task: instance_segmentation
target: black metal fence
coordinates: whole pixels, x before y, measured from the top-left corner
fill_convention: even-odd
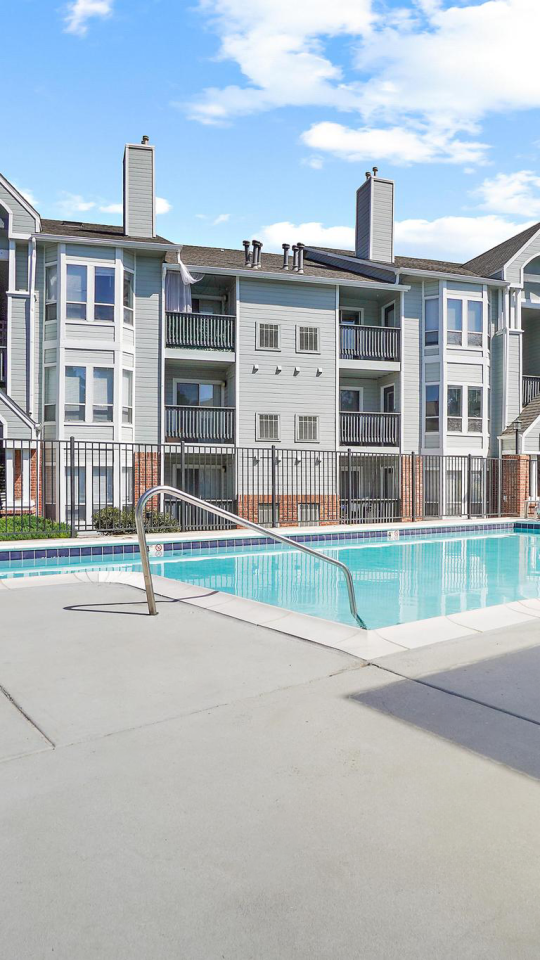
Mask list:
[[[0,439],[0,537],[67,536],[82,532],[122,533],[134,531],[134,508],[141,493],[160,483],[168,483],[266,526],[311,526],[333,524],[357,524],[442,518],[521,516],[527,494],[520,471],[524,465],[515,459],[357,452],[353,449],[334,451],[179,444],[156,445],[89,441],[33,441]],[[223,529],[227,523],[208,513],[159,495],[148,504],[148,529],[167,531]]]

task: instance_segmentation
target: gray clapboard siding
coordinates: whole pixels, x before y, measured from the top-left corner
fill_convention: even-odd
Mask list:
[[[161,397],[161,361],[160,352],[161,308],[161,257],[138,255],[135,286],[136,342],[135,409],[135,434],[138,441],[156,443],[159,439],[159,432]]]
[[[447,436],[447,446],[449,450],[462,451],[464,450],[481,453],[483,444],[483,439],[481,435],[475,435],[459,436],[449,433]]]
[[[523,436],[523,452],[538,454],[540,445],[540,418],[535,421],[527,432],[527,434]]]
[[[540,376],[540,325],[535,315],[531,318],[527,317],[521,319],[524,331],[523,338],[523,371],[524,375],[535,376]]]
[[[522,391],[520,354],[521,350],[521,334],[509,334],[508,341],[507,368],[507,423],[512,422],[518,415],[521,409],[521,399]]]
[[[439,280],[426,280],[424,284],[424,296],[426,297],[439,296]]]
[[[446,285],[448,291],[455,292],[465,296],[482,295],[483,289],[482,284],[473,283],[469,283],[459,280],[461,281],[448,281]]]
[[[0,393],[0,436],[21,439],[27,439],[31,437],[31,430],[28,424],[5,401]]]
[[[440,435],[437,433],[428,433],[425,435],[424,446],[427,449],[437,449],[440,445]]]
[[[44,341],[56,340],[57,336],[57,322],[50,322],[45,324],[44,325]]]
[[[526,272],[534,272],[534,267],[531,271],[531,264],[527,262],[532,258],[540,255],[540,230],[539,234],[533,237],[522,249],[516,256],[514,260],[506,267],[506,278],[512,282],[520,283],[522,271],[526,265]]]
[[[410,283],[411,289],[404,294],[403,344],[402,348],[403,358],[403,395],[401,399],[401,409],[403,421],[403,452],[419,451],[420,442],[420,428],[421,406],[420,397],[422,388],[420,377],[422,297],[422,284],[408,277],[404,282]]]
[[[70,348],[65,350],[65,361],[66,365],[97,365],[110,366],[114,365],[114,351],[83,349],[74,349]]]
[[[124,250],[123,253],[123,263],[126,268],[133,270],[135,266],[135,255],[132,251]]]
[[[107,246],[90,246],[78,244],[68,244],[66,246],[66,256],[73,258],[80,258],[89,262],[93,260],[115,260],[115,248]]]
[[[16,243],[15,256],[15,290],[28,291],[29,269],[28,243]]]
[[[425,368],[425,379],[426,383],[435,383],[440,382],[441,368],[440,363],[426,363]]]
[[[138,237],[153,237],[155,232],[154,223],[154,151],[152,147],[140,145],[126,145],[124,160],[124,209],[125,231],[128,235]]]
[[[240,280],[239,324],[240,390],[239,445],[255,444],[256,413],[273,413],[281,415],[281,444],[295,447],[295,415],[313,415],[319,417],[319,447],[333,449],[336,441],[335,395],[336,343],[335,287],[300,283]],[[281,324],[281,352],[255,350],[257,322],[272,322]],[[316,326],[320,332],[320,354],[296,354],[296,324]],[[294,375],[294,367],[299,367],[299,375]],[[275,372],[278,366],[282,367],[282,373]],[[322,375],[316,375],[320,366]],[[255,364],[259,370],[253,373]]]
[[[452,362],[447,365],[448,384],[458,384],[463,383],[473,385],[482,385],[483,381],[483,366],[480,364],[461,364]]]
[[[122,363],[124,367],[129,368],[133,368],[135,364],[134,357],[132,353],[122,352]]]
[[[11,385],[10,394],[19,406],[27,411],[27,381],[28,359],[27,347],[28,341],[28,320],[29,308],[28,297],[22,296],[11,296],[11,312],[10,335],[11,342],[10,363],[10,381]]]
[[[58,257],[58,244],[45,244],[45,260],[47,264],[51,263],[56,261]],[[42,245],[40,243],[40,249],[42,249]]]
[[[361,292],[348,288],[341,288],[339,296],[339,306],[342,308],[363,309],[363,321],[364,325],[377,326],[381,325],[381,304],[376,301],[363,298]],[[392,299],[389,295],[388,302]]]
[[[492,337],[499,327],[500,297],[500,291],[496,288],[490,288],[488,297],[489,303],[489,316],[490,332]]]
[[[106,325],[87,323],[75,323],[67,322],[65,326],[66,339],[71,339],[89,341],[114,341],[115,335],[114,323]]]
[[[1,182],[0,185],[0,205],[5,204],[13,213],[12,230],[15,233],[29,234],[34,232],[36,228],[36,220],[15,197],[6,188]]]
[[[44,352],[44,362],[48,364],[56,363],[57,357],[57,349],[46,349]]]
[[[135,342],[135,334],[134,329],[128,326],[124,325],[122,335],[123,342],[125,346],[133,346]]]
[[[370,231],[371,189],[370,180],[366,180],[357,191],[356,196],[356,228],[355,245],[356,255],[363,259],[370,259]]]
[[[372,259],[384,262],[393,262],[393,222],[394,188],[393,182],[376,178],[371,178],[372,188],[372,226],[371,255]]]
[[[504,428],[503,419],[504,370],[504,336],[500,334],[493,337],[491,343],[490,378],[490,402],[491,406],[490,417],[490,455],[497,455],[498,449],[498,437]]]
[[[185,362],[171,360],[167,360],[165,367],[165,404],[175,404],[176,401],[173,393],[174,380],[206,382],[217,382],[223,384],[226,388],[227,380],[227,376],[221,372],[215,372],[212,364],[191,364],[187,368]],[[224,399],[224,405],[229,405],[227,404]]]
[[[111,425],[98,425],[75,423],[66,423],[65,428],[66,436],[73,436],[78,440],[99,440],[103,441],[108,440],[112,441],[114,438],[114,427]]]

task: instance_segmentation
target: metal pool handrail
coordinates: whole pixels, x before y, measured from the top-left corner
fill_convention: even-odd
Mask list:
[[[351,570],[342,562],[255,523],[188,493],[167,485],[158,485],[144,492],[138,501],[135,511],[135,519],[148,605],[150,615],[157,615],[157,609],[148,554],[143,512],[146,502],[153,497],[162,493],[219,516],[238,525],[252,529],[266,537],[269,537],[337,567],[343,572],[347,585],[349,604],[352,616],[362,629],[366,629],[366,625],[358,613]]]

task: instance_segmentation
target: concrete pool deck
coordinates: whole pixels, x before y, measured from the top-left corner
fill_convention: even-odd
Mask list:
[[[59,960],[259,960],[361,958],[368,960],[515,960],[537,960],[540,929],[537,891],[540,880],[540,838],[537,828],[540,797],[540,624],[538,620],[387,656],[368,665],[348,654],[174,600],[160,600],[158,618],[145,617],[144,595],[130,584],[60,581],[53,588],[0,591],[0,801],[3,822],[1,888],[3,954],[32,960],[53,956]]]

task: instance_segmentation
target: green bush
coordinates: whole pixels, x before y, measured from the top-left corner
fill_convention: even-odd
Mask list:
[[[103,533],[118,534],[131,533],[135,531],[135,516],[133,510],[114,507],[106,507],[94,513],[92,518],[94,529]],[[145,516],[145,527],[148,532],[178,532],[180,528],[178,523],[168,513],[148,512]]]
[[[72,536],[69,525],[33,515],[0,516],[0,540],[21,540],[55,538],[66,538]]]

